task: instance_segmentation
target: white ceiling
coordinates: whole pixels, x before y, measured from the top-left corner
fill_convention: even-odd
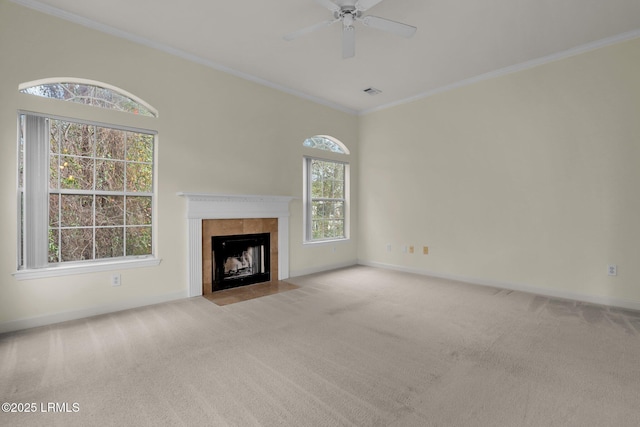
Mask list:
[[[410,40],[356,23],[356,57],[343,60],[341,54],[341,27],[339,23],[289,42],[282,39],[283,35],[331,18],[331,13],[313,0],[108,0],[12,0],[18,3],[190,58],[202,63],[351,112],[366,112],[475,80],[620,40],[640,37],[640,0],[385,0],[364,13],[410,24],[419,28]],[[363,90],[372,86],[383,92],[375,96],[365,94]],[[342,5],[350,0],[337,0]]]

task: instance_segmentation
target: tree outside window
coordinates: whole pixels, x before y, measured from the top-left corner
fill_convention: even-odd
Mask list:
[[[153,251],[152,233],[153,215],[153,164],[155,135],[148,133],[59,119],[23,114],[21,118],[21,171],[46,165],[47,174],[43,180],[20,178],[22,209],[22,268],[39,268],[53,264],[152,255]],[[38,226],[30,227],[39,223],[46,211],[46,238],[38,235]],[[46,261],[41,250],[30,250],[32,245],[46,245]]]

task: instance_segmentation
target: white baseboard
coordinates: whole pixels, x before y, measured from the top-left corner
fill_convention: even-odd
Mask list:
[[[543,296],[576,301],[640,311],[640,301],[621,298],[603,296],[579,293],[575,292],[529,285],[474,278],[468,277],[438,273],[422,269],[406,267],[363,260],[358,260],[359,265],[388,269],[421,275],[445,279],[453,280],[466,283],[524,292]]]
[[[318,273],[343,268],[350,267],[358,264],[358,261],[354,259],[355,260],[351,260],[335,264],[326,265],[304,269],[300,270],[290,271],[289,277],[295,277]]]
[[[37,327],[104,314],[140,307],[181,299],[188,298],[187,290],[168,294],[146,297],[133,300],[75,310],[49,314],[40,316],[19,319],[6,322],[0,323],[0,333],[4,333]]]

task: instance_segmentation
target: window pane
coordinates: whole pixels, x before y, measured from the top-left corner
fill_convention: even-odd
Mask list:
[[[326,222],[327,226],[325,234],[325,237],[344,237],[344,221],[340,220],[331,220]]]
[[[152,173],[153,169],[151,164],[129,163],[127,165],[127,183],[126,190],[129,192],[152,192]]]
[[[48,250],[49,255],[48,256],[48,263],[56,263],[60,261],[59,256],[59,244],[58,246],[59,238],[59,229],[49,229]]]
[[[333,178],[335,174],[335,164],[331,162],[323,162],[323,170],[324,178],[328,180]]]
[[[124,162],[120,161],[102,160],[96,160],[96,190],[107,191],[124,191]]]
[[[323,225],[324,221],[320,220],[313,220],[312,223],[312,235],[313,239],[321,239],[324,237],[323,232]]]
[[[56,120],[49,120],[50,138],[50,144],[49,149],[52,154],[59,154],[60,152],[59,136],[60,130],[60,121]]]
[[[59,166],[60,172],[60,186],[64,189],[72,189],[93,190],[93,184],[94,162],[93,158],[64,156],[60,159],[61,165]]]
[[[326,198],[332,198],[333,196],[333,181],[328,180],[323,182],[323,197]]]
[[[70,229],[61,229],[60,232],[61,238],[60,257],[60,261],[72,261],[89,260],[93,259],[93,230],[90,228],[72,228]]]
[[[50,169],[49,178],[49,189],[59,189],[60,185],[59,181],[61,168],[63,167],[59,162],[61,157],[53,154],[50,158],[49,169]]]
[[[154,139],[153,135],[128,132],[127,135],[127,160],[130,161],[151,163],[153,160],[153,145]]]
[[[100,127],[98,128],[96,146],[96,157],[119,160],[124,160],[125,146],[125,136],[126,132],[121,130]]]
[[[344,198],[344,182],[340,181],[334,181],[332,184],[332,193],[331,198],[342,199]]]
[[[62,154],[65,154],[81,156],[93,156],[94,152],[94,141],[95,127],[92,125],[64,122],[60,122],[61,142]]]
[[[342,202],[330,202],[328,206],[327,218],[332,219],[344,219],[344,203]]]
[[[311,197],[314,198],[319,198],[323,197],[323,181],[320,180],[316,180],[312,182],[311,187]]]
[[[317,180],[322,178],[323,174],[322,173],[322,164],[323,162],[316,160],[312,160],[311,162],[312,168],[311,172],[313,180]]]
[[[152,231],[150,227],[127,227],[126,232],[126,255],[150,255],[152,252]]]
[[[61,195],[61,226],[64,227],[89,226],[93,226],[93,196],[77,195]]]
[[[127,225],[151,225],[152,221],[152,201],[151,197],[127,197],[127,215],[126,217]]]
[[[124,256],[124,227],[118,227],[116,228],[100,228],[96,229],[96,259],[119,257]]]
[[[312,219],[316,220],[317,219],[321,219],[325,217],[325,202],[323,201],[313,201],[312,204]]]
[[[312,219],[344,219],[344,203],[340,201],[312,201]]]
[[[60,204],[60,194],[50,194],[49,199],[49,223],[50,227],[60,227],[60,220],[59,216],[60,216],[59,210]]]
[[[96,196],[96,226],[101,226],[124,225],[124,196]]]

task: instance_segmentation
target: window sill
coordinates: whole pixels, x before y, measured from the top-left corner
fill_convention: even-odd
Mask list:
[[[321,245],[326,244],[326,245],[339,243],[343,242],[347,242],[351,239],[347,238],[335,238],[337,239],[317,240],[304,241],[302,245]]]
[[[20,270],[12,274],[18,280],[24,280],[65,276],[70,275],[90,273],[115,270],[153,266],[159,265],[162,259],[154,258],[144,257],[139,259],[130,259],[114,261],[94,262],[86,264],[65,265],[36,269]]]

